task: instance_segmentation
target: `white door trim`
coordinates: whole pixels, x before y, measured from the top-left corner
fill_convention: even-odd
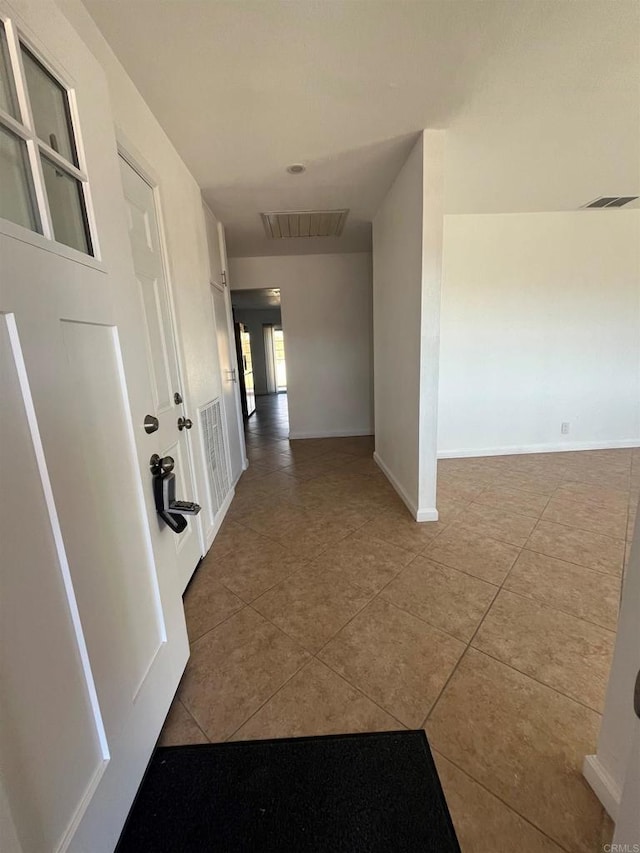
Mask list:
[[[224,228],[222,223],[218,222],[217,227],[221,262],[226,281],[224,287],[228,330],[232,363],[235,363],[236,378],[240,375],[235,344],[235,332],[230,291],[229,271]],[[244,429],[244,421],[238,380],[235,384],[236,418],[238,426],[242,459],[242,470],[246,470],[248,466]]]

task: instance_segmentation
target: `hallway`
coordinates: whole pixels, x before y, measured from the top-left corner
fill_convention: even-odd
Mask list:
[[[613,645],[626,540],[630,540],[640,478],[640,455],[637,449],[439,460],[439,522],[416,524],[372,459],[373,437],[288,441],[286,395],[257,398],[258,409],[245,430],[250,467],[241,478],[226,521],[184,596],[192,653],[160,741],[166,744],[426,727],[464,853],[597,851],[608,838],[611,824],[581,775],[583,756],[594,752]]]

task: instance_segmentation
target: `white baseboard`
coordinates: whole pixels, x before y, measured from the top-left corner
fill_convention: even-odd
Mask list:
[[[438,458],[450,458],[496,456],[501,455],[527,454],[565,452],[588,450],[596,450],[630,448],[640,446],[640,437],[636,439],[631,439],[611,441],[587,442],[570,442],[554,444],[545,444],[480,448],[470,449],[466,448],[442,451],[438,451]]]
[[[332,438],[370,436],[374,434],[372,428],[358,428],[351,430],[321,431],[312,431],[308,432],[302,431],[290,431],[288,438],[294,440],[301,439]]]
[[[415,515],[415,520],[419,522],[438,521],[439,517],[438,509],[434,508],[429,508],[427,509],[418,509]]]
[[[416,521],[420,522],[433,521],[438,521],[438,512],[436,508],[418,509],[404,489],[378,454],[374,451],[373,458],[375,462],[387,478],[407,507]]]
[[[213,524],[206,533],[207,552],[209,550],[221,525],[227,513],[235,494],[235,483],[227,495],[222,505],[217,513]]]
[[[597,755],[588,755],[584,757],[583,768],[583,775],[590,786],[611,818],[615,821],[616,820],[621,799],[621,791],[619,787],[611,776],[602,765],[599,760]]]

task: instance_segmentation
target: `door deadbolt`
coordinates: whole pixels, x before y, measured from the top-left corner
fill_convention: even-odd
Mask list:
[[[182,404],[183,400],[182,396],[179,392],[175,392],[174,395],[174,401],[175,405],[179,405]]]
[[[144,419],[144,423],[143,423],[146,434],[151,434],[158,430],[159,426],[159,422],[158,418],[152,415],[147,414]]]
[[[192,420],[188,418],[180,417],[177,422],[178,428],[180,432],[184,429],[188,429],[187,430],[191,429],[193,425]]]

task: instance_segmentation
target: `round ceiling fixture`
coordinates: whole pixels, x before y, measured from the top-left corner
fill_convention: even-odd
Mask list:
[[[293,164],[287,167],[287,172],[294,175],[302,174],[306,171],[306,167],[302,164]]]

